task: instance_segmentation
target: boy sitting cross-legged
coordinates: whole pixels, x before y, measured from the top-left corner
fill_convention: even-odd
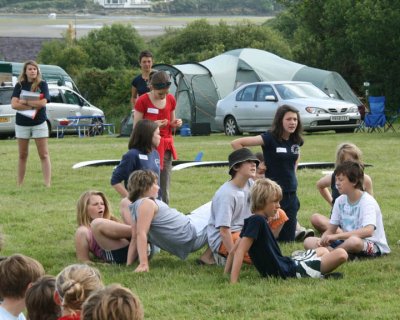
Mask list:
[[[278,277],[282,278],[293,277],[301,278],[305,277],[320,278],[327,274],[339,266],[347,260],[347,254],[345,250],[341,249],[330,252],[325,248],[318,248],[314,250],[308,250],[291,258],[283,256],[271,230],[267,221],[268,217],[274,216],[280,207],[279,202],[282,197],[282,191],[279,185],[270,179],[259,179],[254,184],[251,190],[251,209],[254,214],[244,220],[244,225],[239,239],[229,254],[225,268],[225,273],[230,273],[230,277],[231,283],[236,283],[239,277],[244,255],[248,252],[255,267],[263,277]]]
[[[328,229],[323,233],[321,238],[312,237],[304,240],[304,247],[307,249],[321,247],[326,247],[330,250],[341,248],[356,256],[365,257],[377,257],[391,252],[387,242],[384,229],[381,211],[377,202],[372,196],[363,190],[364,169],[362,165],[356,162],[347,161],[337,166],[334,173],[336,178],[336,187],[341,195],[336,200],[333,208]],[[342,232],[336,232],[340,225]]]

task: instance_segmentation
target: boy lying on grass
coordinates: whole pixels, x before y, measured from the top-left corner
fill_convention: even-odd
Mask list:
[[[251,190],[251,209],[254,214],[245,220],[239,239],[229,254],[225,268],[225,273],[230,273],[230,280],[232,284],[238,281],[244,255],[248,252],[254,265],[262,277],[279,277],[283,278],[294,277],[301,278],[305,277],[320,278],[327,277],[327,274],[335,269],[346,261],[348,256],[345,250],[340,249],[330,252],[325,248],[319,248],[303,252],[291,258],[283,256],[267,221],[268,217],[274,216],[280,207],[279,202],[282,197],[282,190],[278,184],[269,179],[259,179],[254,184]]]

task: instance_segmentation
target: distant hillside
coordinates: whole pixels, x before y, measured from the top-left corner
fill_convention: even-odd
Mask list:
[[[44,42],[54,40],[54,38],[43,38],[21,37],[0,37],[0,60],[10,61],[15,62],[23,62],[31,59],[36,60],[39,52]]]

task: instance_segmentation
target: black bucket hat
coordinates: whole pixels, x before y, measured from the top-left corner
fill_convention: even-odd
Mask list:
[[[260,161],[249,149],[245,148],[241,148],[241,149],[236,150],[231,153],[228,158],[229,166],[229,174],[231,175],[232,170],[235,165],[249,160],[255,162],[257,167],[259,165]]]

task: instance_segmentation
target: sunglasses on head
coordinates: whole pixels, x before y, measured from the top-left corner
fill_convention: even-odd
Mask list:
[[[164,89],[170,87],[171,83],[169,80],[168,82],[158,83],[152,84],[152,86],[153,88],[158,90],[159,89]]]

